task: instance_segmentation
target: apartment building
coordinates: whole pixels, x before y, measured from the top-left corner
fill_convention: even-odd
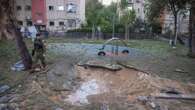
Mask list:
[[[18,25],[21,26],[29,26],[33,24],[32,21],[32,14],[31,9],[32,11],[31,6],[32,8],[31,0],[15,0],[15,14],[18,21]]]
[[[128,0],[129,8],[135,10],[136,16],[138,18],[144,21],[145,19],[145,10],[144,12],[145,7],[144,9],[145,1],[143,0]]]
[[[161,14],[161,18],[160,18],[162,30],[162,33],[165,33],[172,32],[173,34],[174,30],[174,17],[172,13],[170,13],[172,12],[165,9]],[[179,34],[184,34],[189,32],[189,11],[184,13],[183,12],[179,12],[177,20],[177,30]]]
[[[16,15],[17,21],[18,19],[18,24],[20,27],[24,27],[33,25],[37,26],[40,30],[57,31],[66,31],[70,29],[80,28],[81,24],[85,23],[85,0],[15,0]]]

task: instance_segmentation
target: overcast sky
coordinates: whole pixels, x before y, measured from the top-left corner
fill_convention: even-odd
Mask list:
[[[116,2],[118,0],[99,0],[102,1],[104,5],[111,5],[109,4],[113,1]]]

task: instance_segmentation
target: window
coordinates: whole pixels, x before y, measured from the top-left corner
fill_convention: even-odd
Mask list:
[[[75,4],[71,3],[67,4],[67,13],[76,13],[77,9],[77,6]]]
[[[56,24],[52,21],[50,21],[49,24],[50,26],[54,26]]]
[[[36,16],[40,16],[44,15],[40,12],[36,12],[36,14],[35,12]]]
[[[53,11],[54,10],[54,6],[49,6],[49,11]]]
[[[139,14],[140,10],[139,7],[137,11],[138,11]]]
[[[59,24],[59,26],[64,26],[64,22],[62,21],[60,21]]]
[[[68,26],[71,27],[76,27],[76,20],[72,19],[69,19],[68,22]]]
[[[140,3],[140,1],[138,0],[136,0],[136,3]]]
[[[27,26],[32,26],[32,21],[27,21]]]
[[[25,8],[26,11],[30,11],[31,10],[31,6],[27,5]]]
[[[128,0],[128,3],[132,3],[132,0]]]
[[[17,11],[21,11],[22,9],[22,7],[20,6],[16,6]]]
[[[64,6],[58,6],[57,9],[59,11],[64,11],[64,9],[65,11]]]
[[[18,21],[18,25],[23,26],[23,21]]]

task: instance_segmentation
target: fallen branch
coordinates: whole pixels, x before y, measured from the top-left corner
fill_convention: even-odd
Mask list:
[[[190,100],[195,101],[195,95],[179,94],[178,95],[172,94],[161,93],[153,96],[158,99],[171,99],[184,100]]]
[[[118,71],[122,69],[119,65],[112,65],[104,64],[106,65],[102,64],[103,65],[99,64],[92,64],[86,63],[84,64],[78,64],[78,66],[88,67],[99,68],[107,69],[113,71]]]
[[[133,66],[125,64],[118,62],[116,63],[126,68],[132,69],[136,71],[139,71],[145,73],[149,75],[150,73],[147,72],[139,69]]]

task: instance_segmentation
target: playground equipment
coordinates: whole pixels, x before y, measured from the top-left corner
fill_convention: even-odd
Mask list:
[[[106,56],[108,54],[117,55],[118,57],[120,50],[121,52],[121,53],[125,55],[129,54],[129,52],[127,44],[122,40],[116,37],[114,37],[108,40],[103,44],[102,48],[99,49],[98,56]],[[111,52],[109,53],[110,52],[105,52],[108,51],[104,48],[109,45],[111,48]]]
[[[121,51],[122,54],[125,55],[129,54],[128,46],[127,45],[124,41],[119,38],[115,37],[115,24],[116,16],[114,15],[112,19],[112,23],[113,21],[112,26],[113,29],[112,34],[112,38],[108,40],[104,43],[102,48],[98,49],[101,51],[98,52],[98,56],[106,56],[107,54],[111,54],[111,56],[116,56],[114,55],[118,56],[119,55],[119,51]],[[109,44],[111,44],[108,46],[111,46],[111,53],[106,52],[105,49],[106,51],[105,47]],[[121,49],[118,48],[122,48],[122,52]]]

